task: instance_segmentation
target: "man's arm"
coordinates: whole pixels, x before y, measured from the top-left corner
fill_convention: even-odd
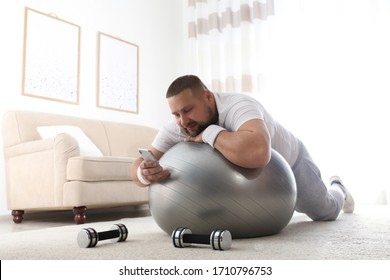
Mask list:
[[[143,184],[140,180],[137,174],[138,167],[141,170],[139,171],[143,178],[152,183],[162,180],[166,178],[170,175],[169,171],[164,169],[160,166],[158,162],[154,161],[145,161],[142,157],[138,157],[133,163],[131,167],[130,174],[133,181],[139,186],[144,187],[149,185],[147,184]],[[157,150],[153,146],[148,149],[150,149],[154,155],[158,160],[162,157],[163,153]]]
[[[268,164],[271,156],[271,146],[269,133],[263,120],[257,119],[246,121],[236,132],[221,131],[217,136],[214,142],[214,148],[220,152],[231,162],[237,165],[247,168],[254,168],[263,167]],[[195,137],[190,137],[185,140],[189,141],[198,142],[203,142],[202,137],[203,132]]]

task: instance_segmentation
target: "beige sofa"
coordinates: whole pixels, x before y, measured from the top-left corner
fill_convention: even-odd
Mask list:
[[[148,202],[148,194],[147,189],[136,186],[130,177],[130,167],[134,158],[138,156],[138,148],[148,146],[157,132],[155,129],[136,125],[103,121],[46,113],[26,111],[10,111],[3,116],[3,139],[5,164],[7,200],[8,209],[12,210],[13,219],[16,224],[22,222],[24,210],[56,210],[73,209],[75,224],[85,223],[85,212],[87,208],[101,208],[128,205],[140,205]]]

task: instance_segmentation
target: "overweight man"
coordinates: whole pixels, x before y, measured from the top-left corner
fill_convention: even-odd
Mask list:
[[[330,184],[328,188],[321,178],[320,172],[301,140],[296,137],[288,130],[278,123],[257,100],[246,95],[237,93],[229,94],[211,92],[197,76],[187,75],[178,78],[172,82],[167,91],[166,96],[170,110],[174,118],[162,127],[149,147],[158,161],[146,161],[141,157],[137,158],[131,168],[131,177],[139,187],[145,187],[151,184],[165,179],[170,175],[169,171],[160,166],[158,160],[173,146],[178,143],[184,141],[199,143],[199,145],[209,145],[220,152],[226,159],[235,164],[245,168],[260,168],[268,164],[271,154],[271,148],[280,153],[290,166],[294,174],[297,188],[297,196],[296,211],[304,213],[314,221],[336,220],[341,210],[347,213],[352,213],[354,209],[354,201],[352,196],[338,176],[330,177]]]

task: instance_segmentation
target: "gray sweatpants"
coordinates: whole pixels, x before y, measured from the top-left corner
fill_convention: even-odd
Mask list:
[[[297,189],[297,196],[296,211],[304,213],[312,219],[317,221],[336,220],[343,206],[345,197],[343,191],[336,185],[330,186],[328,189],[322,180],[320,171],[313,161],[306,148],[302,142],[300,142],[300,154],[292,169],[295,176]]]

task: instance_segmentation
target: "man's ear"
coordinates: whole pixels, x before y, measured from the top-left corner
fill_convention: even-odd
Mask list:
[[[214,96],[213,95],[209,90],[205,90],[205,94],[208,102],[214,101],[213,100]]]

